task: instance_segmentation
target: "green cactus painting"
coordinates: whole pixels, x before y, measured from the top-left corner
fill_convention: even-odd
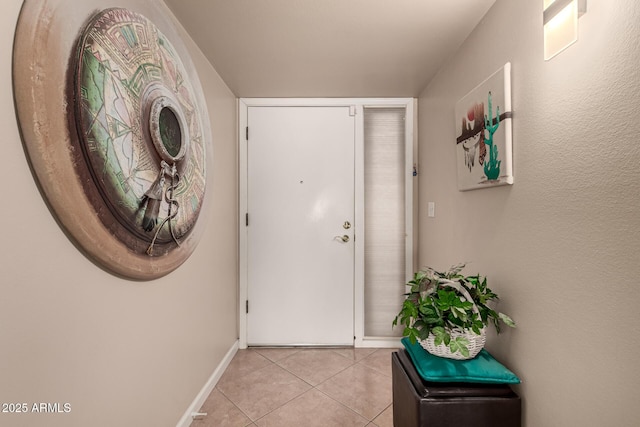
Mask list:
[[[501,160],[498,160],[498,147],[494,143],[493,139],[495,133],[499,127],[500,121],[500,112],[499,105],[496,109],[496,116],[493,120],[492,113],[492,96],[491,92],[488,92],[488,115],[484,115],[484,125],[485,129],[484,142],[487,146],[489,154],[489,160],[484,165],[484,171],[488,180],[497,180],[500,175],[500,170]]]
[[[511,98],[510,62],[503,66],[479,84],[458,101],[455,106],[457,184],[460,191],[472,190],[514,184],[513,173],[512,120]]]

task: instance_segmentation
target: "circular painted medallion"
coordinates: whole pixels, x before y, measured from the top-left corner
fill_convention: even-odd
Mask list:
[[[180,266],[193,253],[204,228],[203,221],[198,221],[206,205],[207,167],[210,158],[210,133],[207,110],[199,80],[186,48],[179,42],[177,50],[169,40],[180,40],[177,31],[156,10],[152,11],[163,24],[164,34],[145,16],[127,9],[111,8],[95,13],[94,5],[82,3],[70,14],[53,2],[26,2],[21,11],[15,37],[13,71],[17,114],[27,154],[43,195],[62,227],[83,252],[102,267],[118,275],[139,280],[149,280],[165,275]]]
[[[103,220],[110,222],[112,216],[135,237],[149,243],[148,254],[167,252],[163,245],[175,246],[190,231],[198,218],[205,189],[205,149],[202,138],[201,123],[197,113],[193,90],[186,77],[184,66],[170,43],[149,20],[140,15],[125,9],[108,9],[98,14],[86,28],[81,38],[76,76],[78,127],[82,151],[94,182],[109,211]]]

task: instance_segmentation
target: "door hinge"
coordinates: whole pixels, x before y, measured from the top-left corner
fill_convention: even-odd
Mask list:
[[[246,300],[246,312],[248,315],[249,311],[249,302],[250,301]]]
[[[246,129],[246,133],[245,137],[248,142],[249,136],[249,129],[247,125]]]
[[[249,217],[247,212],[245,215],[245,226],[248,226],[249,224]]]

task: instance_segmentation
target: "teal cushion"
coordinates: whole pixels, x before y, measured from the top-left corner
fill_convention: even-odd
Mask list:
[[[455,382],[501,384],[515,384],[520,383],[520,379],[503,365],[493,358],[490,353],[483,349],[475,358],[468,360],[457,360],[444,358],[432,355],[422,348],[419,343],[412,344],[410,340],[405,337],[402,342],[415,366],[417,371],[424,380],[432,382]]]

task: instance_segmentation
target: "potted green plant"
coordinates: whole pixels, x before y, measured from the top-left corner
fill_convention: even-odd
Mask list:
[[[438,356],[456,359],[471,359],[483,348],[486,339],[485,330],[488,325],[493,325],[499,334],[501,323],[514,328],[515,322],[507,315],[490,308],[489,303],[498,300],[498,295],[487,286],[487,278],[479,275],[466,276],[461,273],[466,264],[459,264],[442,273],[431,268],[426,268],[415,273],[413,279],[407,283],[410,289],[400,311],[393,321],[393,327],[399,323],[404,326],[403,334],[413,343],[419,342],[427,351]]]

